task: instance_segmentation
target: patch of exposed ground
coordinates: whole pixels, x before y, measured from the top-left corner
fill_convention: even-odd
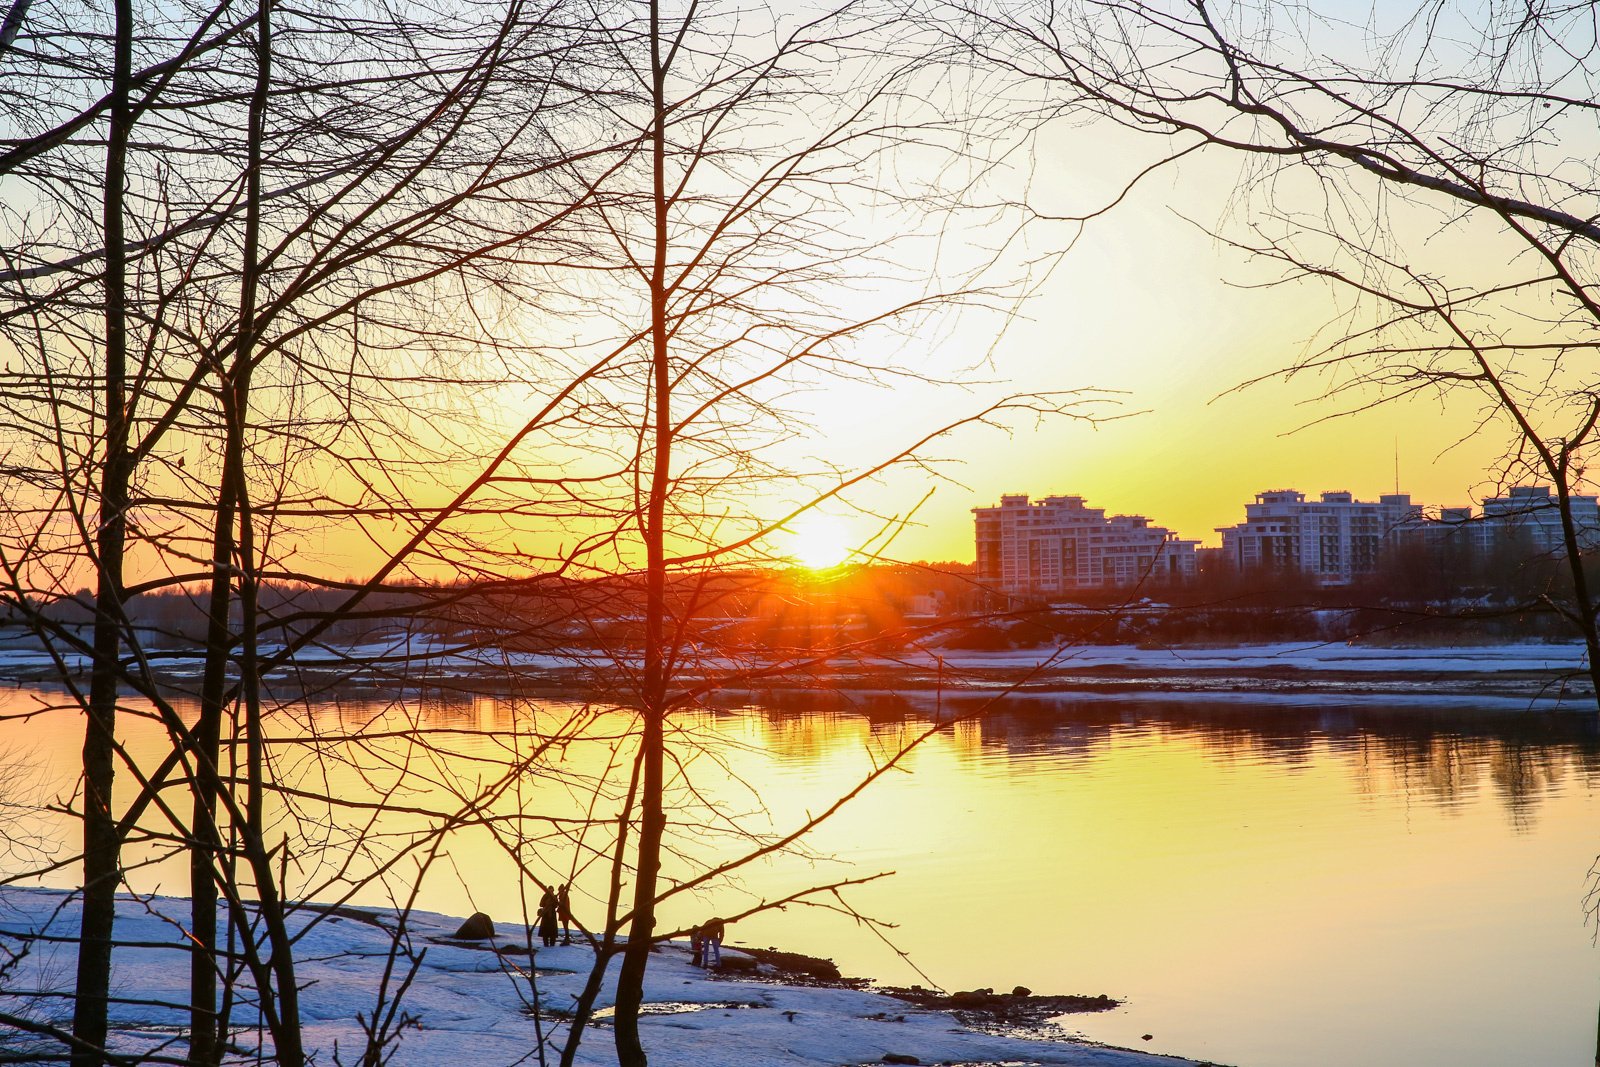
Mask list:
[[[1037,1027],[1060,1015],[1106,1011],[1118,1007],[1120,1002],[1105,995],[1037,995],[1025,987],[1017,986],[1009,993],[998,993],[989,988],[948,993],[913,986],[880,988],[880,992],[923,1008],[949,1012],[969,1026]]]
[[[870,986],[868,979],[844,977],[832,960],[770,948],[754,948],[741,945],[723,955],[720,968],[711,974],[740,979],[766,979],[792,985],[861,989]]]
[[[948,993],[919,987],[877,987],[865,979],[844,977],[831,960],[770,948],[763,949],[740,946],[723,957],[721,969],[711,975],[744,980],[765,979],[784,984],[863,989],[868,988],[923,1009],[947,1012],[969,1027],[995,1032],[1025,1033],[1059,1029],[1051,1021],[1063,1015],[1106,1011],[1118,1007],[1120,1002],[1105,995],[1038,995],[1020,985],[1008,993],[998,993],[989,988]],[[891,1019],[887,1011],[880,1016]]]

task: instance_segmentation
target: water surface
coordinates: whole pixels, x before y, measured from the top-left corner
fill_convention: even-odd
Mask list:
[[[680,927],[814,885],[896,873],[735,925],[730,940],[833,957],[845,971],[896,983],[1110,995],[1128,1001],[1120,1011],[1064,1020],[1091,1039],[1246,1066],[1587,1064],[1594,1054],[1600,966],[1584,904],[1599,840],[1600,733],[1587,715],[1417,706],[1237,706],[1224,701],[1030,699],[934,735],[808,838],[809,856],[781,855],[667,902],[663,922]],[[629,716],[579,704],[487,698],[465,701],[340,701],[274,724],[276,765],[283,780],[367,804],[409,772],[394,800],[414,810],[380,818],[356,846],[369,811],[345,806],[296,825],[295,890],[329,897],[347,873],[395,860],[388,882],[355,890],[356,903],[381,904],[418,882],[418,907],[514,922],[524,905],[515,863],[548,877],[576,872],[575,907],[592,915],[605,885],[604,834],[564,819],[614,804],[627,758],[606,739],[626,733]],[[682,719],[675,793],[673,878],[761,844],[814,814],[960,703],[867,694],[841,697],[770,693],[741,696]],[[10,788],[67,794],[82,730],[72,714],[54,712],[0,725],[0,752],[25,753],[29,771]],[[495,817],[445,837],[435,852],[403,850],[430,816],[473,799]],[[529,749],[555,722],[583,720],[586,739],[540,753],[523,775],[502,781],[496,765]],[[396,738],[358,747],[339,738],[415,724],[443,731],[422,751]],[[184,892],[184,867],[172,858],[133,870],[138,889]],[[151,722],[126,720],[129,748],[143,762],[166,743]],[[5,703],[11,711],[49,694],[14,690]],[[67,841],[72,833],[44,818],[26,826]],[[27,851],[14,849],[6,864],[19,870]]]

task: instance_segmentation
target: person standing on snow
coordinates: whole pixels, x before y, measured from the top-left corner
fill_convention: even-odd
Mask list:
[[[705,943],[705,965],[708,969],[720,967],[720,949],[725,933],[725,925],[722,919],[715,917],[702,926],[701,930]]]
[[[547,887],[541,897],[538,909],[538,931],[544,947],[552,947],[557,943],[558,933],[558,897],[552,889]]]
[[[571,929],[575,924],[571,910],[569,897],[570,883],[563,883],[557,891],[557,907],[561,928],[563,945],[572,945]]]

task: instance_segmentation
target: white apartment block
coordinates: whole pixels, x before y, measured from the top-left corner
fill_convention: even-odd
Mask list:
[[[1134,585],[1143,581],[1166,581],[1192,578],[1196,572],[1196,541],[1184,540],[1142,516],[1122,515],[1107,516],[1104,509],[1086,507],[1082,496],[1048,496],[1032,503],[1026,494],[1002,496],[1000,506],[974,508],[978,580],[985,585],[1012,596],[1051,596],[1078,590]]]
[[[1441,510],[1439,522],[1444,538],[1458,544],[1463,543],[1475,551],[1485,553],[1502,546],[1542,554],[1556,554],[1564,551],[1564,539],[1557,499],[1548,486],[1518,486],[1510,489],[1507,496],[1484,499],[1481,516],[1474,516],[1470,507],[1446,508]],[[1600,548],[1600,507],[1596,496],[1571,494],[1569,504],[1579,545],[1585,552]]]
[[[1318,501],[1308,501],[1303,493],[1293,490],[1275,490],[1257,494],[1255,503],[1246,505],[1246,522],[1217,530],[1222,536],[1222,557],[1240,571],[1261,568],[1298,571],[1311,576],[1321,585],[1342,585],[1375,571],[1385,545],[1400,534],[1417,529],[1421,516],[1421,507],[1412,503],[1408,494],[1382,495],[1376,503],[1356,501],[1348,491],[1323,492]]]

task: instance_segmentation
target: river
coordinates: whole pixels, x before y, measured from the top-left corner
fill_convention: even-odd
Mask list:
[[[893,871],[891,876],[735,924],[729,940],[832,957],[846,971],[893,984],[1110,995],[1126,1002],[1118,1011],[1066,1018],[1063,1025],[1094,1040],[1249,1067],[1487,1067],[1509,1063],[1587,1064],[1594,1055],[1600,964],[1585,903],[1599,842],[1600,731],[1587,715],[1419,701],[1254,705],[1226,699],[1029,697],[930,736],[806,839],[807,854],[785,853],[667,902],[663,921],[679,927],[805,887]],[[628,714],[575,702],[486,696],[427,700],[347,696],[272,723],[279,780],[346,801],[334,810],[303,801],[291,851],[291,889],[328,900],[356,874],[390,862],[389,879],[356,889],[353,901],[380,905],[418,885],[417,906],[456,915],[480,909],[513,923],[523,905],[513,857],[544,877],[574,877],[579,918],[592,917],[605,884],[604,827],[579,828],[582,813],[611,811],[625,782],[611,738],[627,733]],[[972,707],[923,695],[760,693],[683,716],[675,740],[672,877],[759,846],[825,807],[936,720]],[[66,798],[82,730],[72,711],[0,722],[1,800]],[[9,871],[69,845],[75,829],[48,813],[6,812]],[[185,867],[153,843],[129,877],[140,891],[184,892]],[[128,750],[145,766],[165,744],[153,722],[124,717]],[[467,807],[477,814],[430,854],[412,835]],[[57,701],[45,690],[11,689],[0,706],[12,713]],[[368,819],[382,793],[409,810]],[[574,726],[578,739],[534,752],[538,739],[564,734]],[[500,765],[527,756],[526,773],[504,777]],[[846,910],[895,925],[871,928]],[[426,729],[424,748],[407,731]]]

